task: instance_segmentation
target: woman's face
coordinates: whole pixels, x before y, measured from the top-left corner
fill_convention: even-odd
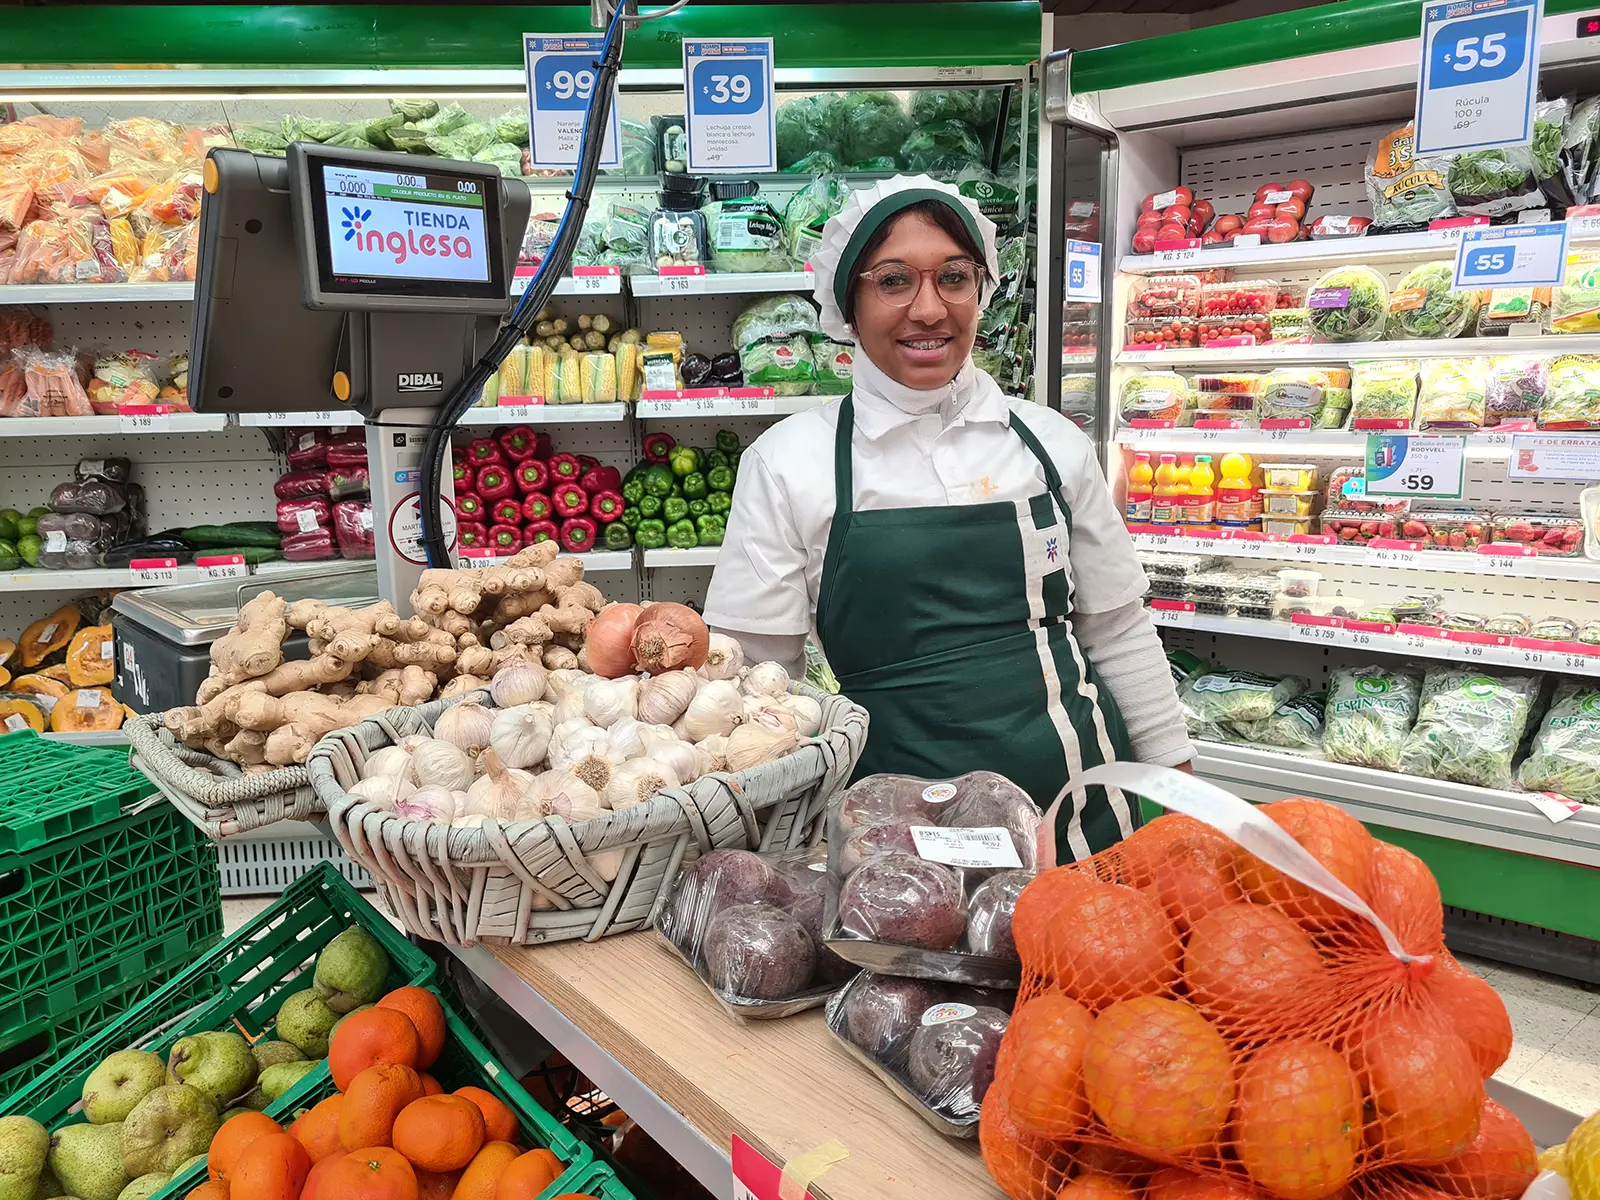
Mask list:
[[[855,284],[854,326],[861,349],[876,366],[901,385],[920,390],[933,390],[949,383],[965,363],[974,345],[982,288],[960,304],[950,304],[939,294],[933,275],[924,275],[911,305],[899,308],[881,301],[872,280],[858,279]],[[951,236],[921,213],[907,213],[892,223],[888,236],[862,270],[871,270],[885,263],[900,263],[926,272],[951,260],[971,258]]]

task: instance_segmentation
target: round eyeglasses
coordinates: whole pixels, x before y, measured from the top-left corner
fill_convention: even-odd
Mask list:
[[[903,308],[911,305],[920,291],[923,280],[932,277],[939,296],[947,304],[961,304],[971,300],[980,288],[981,273],[978,264],[968,259],[953,259],[932,268],[919,269],[898,261],[882,263],[871,269],[861,272],[860,278],[871,282],[879,300],[889,306]]]

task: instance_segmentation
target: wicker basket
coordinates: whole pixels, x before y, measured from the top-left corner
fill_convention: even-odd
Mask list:
[[[713,773],[682,787],[663,790],[647,803],[574,825],[557,816],[503,825],[492,820],[461,828],[398,817],[348,793],[368,756],[414,733],[429,733],[443,706],[436,702],[411,709],[397,709],[322,738],[307,762],[313,787],[346,854],[367,869],[387,906],[411,933],[457,946],[487,941],[520,945],[602,936],[648,927],[683,863],[715,848],[791,849],[820,841],[828,799],[847,784],[866,742],[867,712],[845,698],[796,686],[823,707],[819,733],[786,758],[738,773]],[[614,882],[605,881],[586,856],[610,849],[625,852]]]

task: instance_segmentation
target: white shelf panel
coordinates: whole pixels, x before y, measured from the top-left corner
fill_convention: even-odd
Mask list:
[[[741,273],[710,273],[699,276],[688,275],[680,276],[634,275],[629,278],[629,287],[635,296],[652,297],[683,295],[719,295],[749,293],[756,294],[786,292],[810,293],[814,287],[814,274],[808,271],[793,272]]]
[[[622,291],[622,280],[620,275],[587,276],[580,280],[572,277],[565,277],[558,281],[554,294],[558,296],[591,295],[619,295]],[[516,276],[511,280],[508,291],[511,296],[522,296],[532,281],[532,276]]]
[[[194,287],[192,282],[175,283],[119,284],[20,285],[0,286],[0,305],[154,302],[188,301],[193,299]]]
[[[1337,647],[1398,655],[1594,677],[1600,677],[1600,656],[1455,642],[1438,639],[1385,634],[1325,626],[1292,624],[1288,622],[1222,617],[1163,609],[1148,609],[1154,625],[1229,635],[1304,643],[1324,647]]]
[[[646,549],[643,554],[643,561],[646,569],[663,569],[705,567],[715,566],[720,548],[713,546],[688,549]]]
[[[1468,357],[1472,356],[1586,354],[1600,353],[1600,334],[1577,334],[1511,338],[1504,337],[1334,343],[1269,343],[1248,347],[1186,348],[1154,350],[1125,349],[1115,354],[1116,365],[1181,366],[1222,366],[1248,364],[1301,363],[1347,363],[1365,360]]]
[[[622,551],[594,551],[583,553],[577,556],[583,561],[585,571],[595,573],[633,570],[633,554],[631,550]]]
[[[469,408],[459,421],[457,426],[488,427],[524,424],[561,424],[622,422],[627,419],[627,403],[508,406],[499,407],[487,406]]]
[[[0,437],[54,437],[107,435],[147,437],[170,433],[218,432],[227,428],[230,419],[224,414],[171,413],[165,419],[168,428],[160,430],[123,430],[119,416],[0,418]]]
[[[135,581],[131,569],[92,568],[80,570],[56,570],[30,569],[0,573],[0,592],[48,592],[73,591],[84,592],[108,589],[155,586]],[[171,583],[188,583],[199,582],[201,578],[199,568],[192,566],[179,566]]]
[[[692,399],[665,401],[645,400],[637,402],[636,413],[640,420],[677,420],[694,418],[784,416],[816,408],[840,397],[811,395],[754,399]]]

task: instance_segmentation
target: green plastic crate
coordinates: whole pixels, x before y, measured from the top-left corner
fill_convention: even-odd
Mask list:
[[[0,853],[24,851],[93,828],[117,817],[123,808],[155,790],[143,776],[131,769],[125,749],[85,747],[45,739],[27,730],[0,737],[0,780],[4,780],[6,792],[0,811]]]
[[[635,1194],[624,1185],[614,1168],[602,1160],[597,1159],[585,1167],[565,1173],[550,1190],[550,1194],[559,1195],[573,1193],[595,1197],[599,1200],[636,1200]]]
[[[169,804],[158,802],[143,810],[123,814],[114,805],[112,819],[22,852],[0,852],[0,1055],[36,1034],[39,1022],[73,1013],[106,995],[149,978],[156,971],[192,960],[219,940],[222,930],[218,872],[212,848],[200,831]]]

